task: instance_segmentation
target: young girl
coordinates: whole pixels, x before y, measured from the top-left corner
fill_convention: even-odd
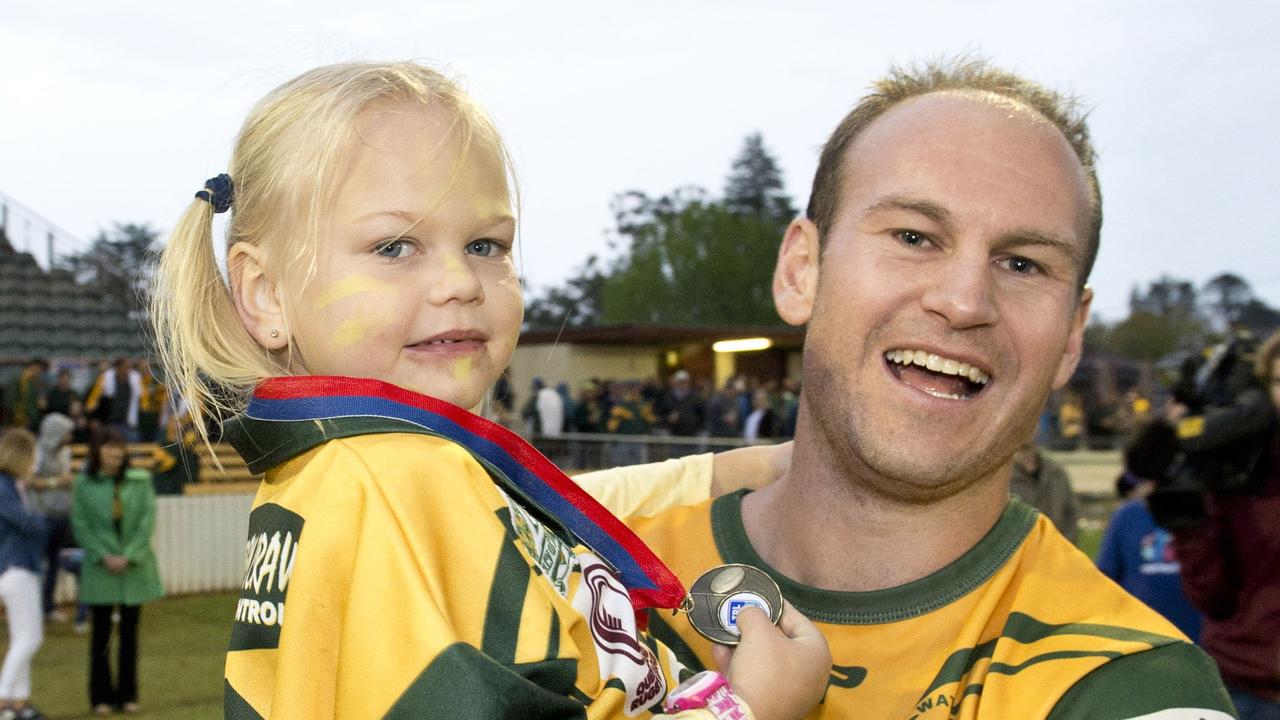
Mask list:
[[[666,648],[638,629],[641,609],[680,606],[685,589],[637,538],[515,435],[470,413],[506,366],[520,330],[523,300],[512,257],[515,230],[506,151],[491,122],[455,84],[418,64],[357,64],[317,68],[276,89],[252,111],[239,136],[229,174],[208,182],[177,227],[159,267],[153,317],[168,381],[188,401],[196,425],[236,413],[226,432],[253,470],[266,473],[251,514],[242,596],[236,608],[225,685],[227,718],[494,717],[611,717],[660,711],[683,671]],[[718,690],[717,701],[763,720],[801,716],[821,698],[831,662],[820,634],[792,609],[776,630],[756,611],[742,614],[743,641],[726,668],[734,693]],[[231,208],[225,285],[214,258],[211,224],[214,213]]]

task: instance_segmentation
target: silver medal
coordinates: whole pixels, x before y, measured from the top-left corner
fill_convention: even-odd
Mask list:
[[[691,624],[701,634],[714,642],[730,646],[738,644],[740,636],[736,621],[738,611],[753,605],[763,610],[775,625],[779,622],[782,611],[782,596],[777,584],[767,574],[755,567],[743,564],[727,564],[709,570],[695,581],[689,592],[692,602],[688,613]]]

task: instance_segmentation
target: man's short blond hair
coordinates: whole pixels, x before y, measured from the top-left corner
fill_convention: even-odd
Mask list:
[[[1087,281],[1098,251],[1102,221],[1101,199],[1095,166],[1095,151],[1089,137],[1085,113],[1077,99],[1058,93],[1017,75],[994,67],[982,60],[964,57],[908,67],[894,66],[885,77],[873,83],[872,89],[839,124],[823,147],[812,187],[806,215],[817,227],[824,241],[835,219],[841,199],[845,157],[858,136],[874,121],[896,105],[908,99],[939,91],[974,91],[994,94],[1012,100],[1038,113],[1060,130],[1074,151],[1086,174],[1090,198],[1090,209],[1086,251],[1079,280],[1081,287]]]

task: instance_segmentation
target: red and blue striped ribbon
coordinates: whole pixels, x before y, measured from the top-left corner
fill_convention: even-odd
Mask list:
[[[295,376],[268,379],[257,387],[245,415],[260,421],[307,421],[355,417],[387,418],[409,423],[461,445],[499,471],[531,500],[557,519],[585,545],[618,570],[636,611],[652,607],[673,609],[679,607],[687,593],[674,573],[624,524],[532,446],[510,430],[445,401],[416,393],[379,380],[329,376]]]

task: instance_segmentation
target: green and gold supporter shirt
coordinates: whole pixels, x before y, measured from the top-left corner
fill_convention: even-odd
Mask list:
[[[705,570],[724,563],[747,563],[767,571],[798,610],[817,623],[830,643],[834,665],[825,698],[810,717],[891,720],[989,720],[1082,719],[1219,720],[1235,716],[1213,662],[1169,623],[1108,580],[1040,514],[1013,499],[997,524],[974,548],[946,568],[908,585],[875,592],[833,592],[802,585],[773,570],[751,547],[741,522],[741,492],[671,511],[628,521],[688,586]],[[697,634],[683,617],[651,611],[650,629],[691,668],[710,663],[710,643]]]
[[[686,672],[663,645],[637,630],[636,614],[616,571],[490,465],[455,442],[391,418],[355,415],[317,420],[240,418],[227,432],[252,467],[267,470],[251,510],[242,593],[236,608],[225,679],[226,717],[314,720],[325,718],[587,718],[649,716]]]

